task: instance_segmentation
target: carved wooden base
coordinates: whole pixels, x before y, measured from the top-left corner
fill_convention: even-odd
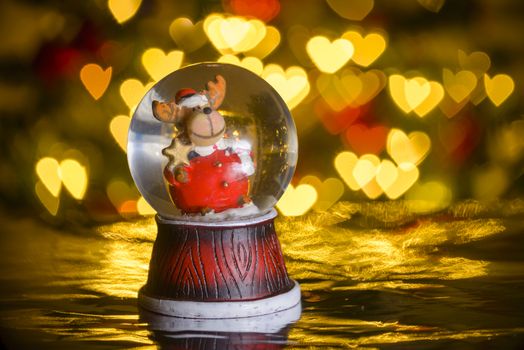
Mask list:
[[[157,217],[158,235],[154,244],[147,283],[140,292],[139,301],[143,307],[152,311],[173,316],[205,318],[238,317],[260,315],[283,310],[292,307],[300,302],[300,289],[297,283],[291,280],[288,275],[273,222],[276,212],[272,212],[253,219],[219,224],[213,223],[172,221]]]

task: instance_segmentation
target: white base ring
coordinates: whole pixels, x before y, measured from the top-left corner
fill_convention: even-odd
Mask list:
[[[301,304],[299,303],[292,308],[271,314],[249,317],[221,319],[200,319],[184,318],[162,315],[142,309],[140,311],[140,318],[147,322],[149,330],[174,333],[187,332],[205,332],[246,333],[254,333],[271,334],[278,333],[287,326],[298,321],[301,315]]]
[[[143,292],[143,288],[139,290],[138,301],[140,306],[147,310],[164,315],[187,318],[212,319],[249,317],[269,314],[289,309],[297,305],[300,301],[301,297],[299,284],[294,280],[294,285],[292,289],[287,292],[270,297],[251,301],[235,301],[213,302],[186,301],[171,299],[161,299],[148,296]]]

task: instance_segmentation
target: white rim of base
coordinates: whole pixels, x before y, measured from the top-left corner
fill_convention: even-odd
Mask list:
[[[145,309],[159,314],[185,318],[208,319],[238,318],[265,315],[283,311],[292,308],[301,302],[300,285],[295,281],[293,281],[294,285],[292,289],[284,293],[271,297],[249,301],[200,302],[170,299],[164,299],[147,296],[143,291],[143,287],[139,292],[138,299],[139,305]]]
[[[166,224],[188,226],[195,226],[218,227],[234,227],[252,225],[272,219],[277,216],[277,211],[273,208],[267,212],[260,215],[247,217],[243,219],[231,220],[201,221],[193,220],[179,220],[166,218],[156,214],[157,223]]]
[[[250,317],[231,318],[223,319],[204,319],[184,318],[162,315],[141,309],[140,316],[148,325],[148,329],[155,331],[170,332],[176,333],[185,332],[210,332],[239,333],[277,333],[290,324],[297,322],[300,318],[302,309],[300,302],[298,304],[289,309],[270,314]]]

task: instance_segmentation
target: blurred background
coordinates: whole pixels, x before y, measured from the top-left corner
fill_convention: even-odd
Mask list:
[[[68,223],[91,224],[154,214],[138,192],[129,173],[125,151],[127,131],[133,110],[151,85],[179,67],[207,60],[239,64],[266,79],[281,95],[293,113],[300,143],[299,164],[292,184],[277,206],[284,216],[300,216],[310,211],[325,211],[341,200],[354,202],[406,200],[408,210],[421,215],[441,210],[458,200],[473,199],[484,201],[521,198],[524,187],[524,121],[523,117],[524,45],[524,3],[516,0],[447,0],[307,0],[241,0],[205,1],[99,0],[67,2],[52,0],[3,0],[0,4],[0,208],[4,213],[37,215],[54,224]]]

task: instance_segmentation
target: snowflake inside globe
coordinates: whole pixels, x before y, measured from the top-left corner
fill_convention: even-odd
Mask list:
[[[128,145],[128,158],[133,178],[143,196],[162,217],[179,220],[218,221],[239,219],[261,215],[272,209],[291,180],[297,161],[297,140],[295,127],[289,111],[283,100],[269,84],[257,75],[243,68],[227,64],[209,63],[189,66],[174,72],[156,84],[144,97],[134,113],[130,127]]]

